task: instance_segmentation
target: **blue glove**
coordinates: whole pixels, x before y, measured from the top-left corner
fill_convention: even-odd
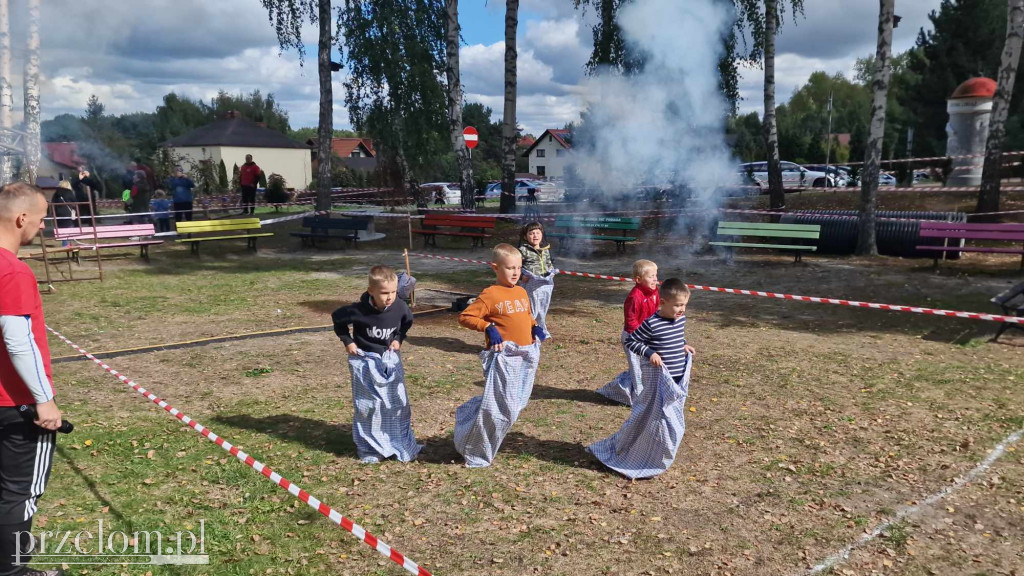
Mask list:
[[[535,325],[532,329],[532,336],[536,339],[542,342],[547,339],[547,335],[543,329],[539,326]]]
[[[496,326],[490,324],[485,330],[486,335],[490,346],[501,344],[503,340]]]

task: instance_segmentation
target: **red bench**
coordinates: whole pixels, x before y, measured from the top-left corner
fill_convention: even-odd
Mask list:
[[[491,216],[483,216],[452,214],[445,214],[428,214],[424,217],[422,229],[415,229],[411,232],[424,236],[425,246],[436,246],[436,236],[440,235],[460,237],[468,237],[473,239],[473,246],[483,246],[483,240],[492,236],[484,230],[493,230],[496,225],[496,218]],[[444,227],[460,229],[458,231],[440,230]]]
[[[142,239],[146,237],[152,237],[156,232],[153,224],[139,224],[135,225],[120,225],[74,228],[59,228],[54,230],[54,240],[70,241],[75,248],[87,250],[93,250],[128,247],[140,247],[140,257],[148,260],[148,246],[162,244],[164,240]],[[99,240],[116,240],[123,239],[125,241],[106,243],[95,242]]]
[[[937,252],[934,258],[937,268],[939,259],[947,253],[971,252],[988,253],[1018,254],[1022,256],[1020,269],[1024,269],[1024,224],[955,223],[930,221],[920,221],[920,237],[944,239],[944,246],[917,246],[918,250]],[[983,246],[965,245],[965,240],[978,240],[990,242],[1003,242],[1016,244],[1016,246]]]

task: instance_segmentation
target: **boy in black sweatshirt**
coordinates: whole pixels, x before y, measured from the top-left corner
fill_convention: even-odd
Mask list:
[[[375,463],[392,456],[402,461],[411,461],[422,447],[416,443],[411,426],[411,412],[404,384],[404,372],[398,352],[413,322],[413,316],[407,305],[397,297],[397,275],[391,267],[375,266],[369,271],[368,288],[358,302],[338,309],[332,315],[335,332],[344,344],[349,355],[354,405],[353,436],[359,458],[365,463]]]

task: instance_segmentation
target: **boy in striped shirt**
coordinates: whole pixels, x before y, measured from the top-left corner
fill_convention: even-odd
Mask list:
[[[657,313],[644,320],[637,329],[626,338],[625,345],[630,351],[647,358],[655,367],[665,367],[677,384],[686,370],[687,354],[694,354],[694,349],[686,343],[685,332],[685,312],[690,296],[690,292],[686,284],[675,277],[663,282],[660,288],[660,302]]]

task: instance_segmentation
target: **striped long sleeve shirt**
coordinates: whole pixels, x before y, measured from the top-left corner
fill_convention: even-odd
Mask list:
[[[657,353],[673,378],[677,381],[684,374],[686,365],[686,354],[683,349],[686,344],[685,331],[686,316],[673,320],[664,318],[656,313],[642,322],[638,328],[627,337],[625,344],[630,351],[649,359],[653,354]]]

